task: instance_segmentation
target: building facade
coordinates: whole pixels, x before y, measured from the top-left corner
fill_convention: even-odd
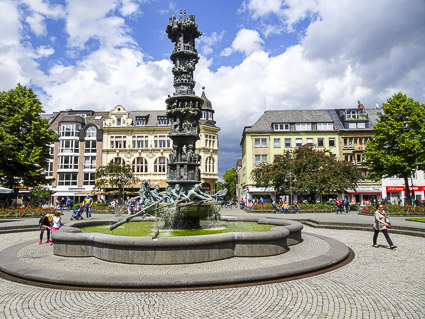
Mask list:
[[[96,168],[100,166],[102,161],[103,135],[103,122],[106,112],[100,112],[77,110],[79,111],[70,110],[57,113],[55,117],[51,120],[50,127],[58,136],[51,148],[52,159],[50,160],[46,169],[46,173],[52,180],[50,187],[53,193],[52,203],[56,203],[56,200],[69,197],[76,202],[82,201],[85,195],[92,193],[94,186],[94,175]]]
[[[56,113],[52,118],[50,124],[50,129],[57,133],[57,139],[51,147],[51,158],[45,171],[48,176],[52,178],[52,184],[48,186],[53,192],[52,204],[58,199],[70,197],[74,202],[82,201],[85,195],[94,193],[95,173],[98,167],[107,165],[111,161],[121,164],[127,164],[131,166],[138,181],[147,180],[153,185],[158,184],[163,190],[166,186],[167,166],[171,149],[171,141],[168,137],[170,126],[167,120],[166,111],[127,111],[122,105],[118,105],[109,112],[79,111],[69,110]],[[215,192],[218,179],[218,134],[219,130],[214,119],[214,111],[210,102],[203,91],[201,98],[203,99],[202,116],[200,121],[200,138],[196,143],[196,148],[201,157],[201,180],[203,191],[211,193]],[[139,183],[134,185],[126,185],[126,189],[136,192],[141,187]],[[102,193],[112,190],[108,189]],[[101,196],[100,192],[97,197]]]
[[[356,108],[342,109],[310,110],[292,110],[266,111],[253,126],[245,126],[241,142],[242,152],[241,165],[238,176],[239,199],[244,199],[248,202],[260,196],[270,200],[276,200],[276,195],[273,188],[265,189],[256,187],[250,175],[252,170],[260,163],[271,163],[276,155],[308,143],[318,149],[328,149],[337,159],[349,161],[358,166],[365,178],[360,181],[356,189],[348,190],[346,194],[351,202],[361,203],[385,199],[395,202],[400,198],[403,203],[404,181],[398,178],[388,178],[381,181],[375,182],[368,179],[369,168],[364,164],[363,157],[366,143],[373,137],[373,127],[376,123],[382,110],[378,109],[365,109],[360,102]],[[419,171],[413,174],[411,192],[417,200],[425,200],[425,182],[423,172]]]

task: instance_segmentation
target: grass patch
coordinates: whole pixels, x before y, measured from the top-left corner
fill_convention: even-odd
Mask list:
[[[418,221],[425,222],[425,217],[419,217],[417,218],[407,218],[407,220],[414,221]]]

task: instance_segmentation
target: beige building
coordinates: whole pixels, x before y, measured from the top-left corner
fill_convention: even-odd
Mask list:
[[[118,105],[104,118],[103,129],[103,145],[102,166],[106,165],[111,162],[130,164],[138,181],[148,180],[152,186],[157,184],[162,188],[166,187],[167,168],[169,159],[169,154],[172,149],[172,141],[168,137],[170,128],[165,111],[127,111],[122,105]],[[204,192],[215,192],[218,175],[218,133],[220,129],[215,125],[214,114],[211,103],[203,92],[201,97],[204,101],[200,123],[200,138],[196,144],[196,150],[201,156],[201,182]],[[139,185],[128,185],[127,188],[139,189]]]

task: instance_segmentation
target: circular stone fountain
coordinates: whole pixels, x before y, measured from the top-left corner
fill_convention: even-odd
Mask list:
[[[231,221],[256,221],[260,223],[277,225],[268,232],[234,232],[210,235],[177,237],[164,238],[160,237],[154,240],[149,237],[138,237],[118,236],[95,233],[83,233],[79,227],[105,225],[105,221],[76,222],[69,226],[62,227],[60,232],[55,232],[53,251],[55,255],[74,257],[94,257],[104,260],[114,262],[134,264],[175,264],[205,262],[234,257],[251,257],[270,256],[284,253],[289,250],[289,246],[302,242],[301,231],[303,225],[295,221],[260,218],[261,219],[244,218],[236,219],[232,217]]]

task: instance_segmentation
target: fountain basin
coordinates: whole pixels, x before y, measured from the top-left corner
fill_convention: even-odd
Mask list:
[[[284,253],[289,250],[289,246],[302,242],[301,230],[302,224],[294,221],[263,218],[258,219],[248,218],[232,218],[231,221],[256,221],[260,223],[277,225],[268,232],[235,232],[201,236],[158,238],[154,240],[144,237],[133,237],[108,235],[97,233],[83,233],[78,227],[105,225],[104,221],[77,222],[68,226],[64,226],[58,231],[53,234],[54,243],[53,250],[54,255],[73,257],[95,257],[107,261],[132,264],[179,264],[205,262],[234,257],[254,257],[278,255]],[[110,224],[116,222],[111,220]]]

